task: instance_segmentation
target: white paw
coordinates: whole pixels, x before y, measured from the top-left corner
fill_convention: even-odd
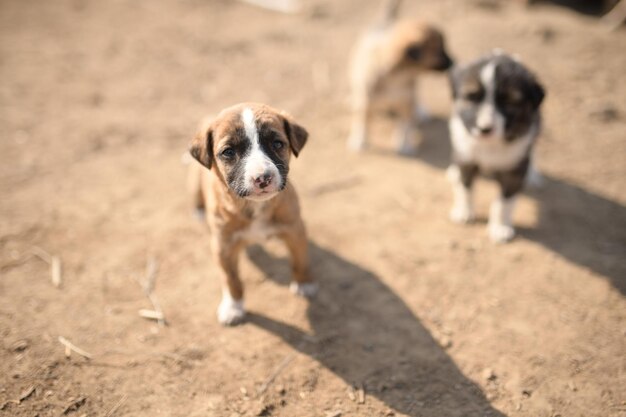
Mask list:
[[[242,322],[245,316],[245,312],[243,300],[234,300],[229,297],[224,297],[221,302],[218,308],[217,312],[218,320],[222,325],[231,326],[236,325]]]
[[[488,231],[490,239],[495,243],[504,243],[512,240],[515,235],[514,227],[508,225],[502,224],[490,224],[488,227]]]
[[[399,155],[408,156],[416,156],[418,153],[418,147],[414,142],[406,141],[409,143],[404,143],[399,146],[398,146],[397,150],[396,150]]]
[[[474,219],[474,215],[471,209],[464,205],[454,205],[450,211],[449,216],[451,221],[458,224],[466,224],[472,222]]]
[[[525,185],[526,185],[530,188],[539,189],[543,187],[545,181],[543,175],[538,171],[534,169],[530,169],[525,179]]]
[[[310,298],[314,297],[317,293],[319,288],[318,284],[316,282],[300,283],[294,281],[290,283],[290,287],[291,292],[299,296]]]
[[[206,210],[202,207],[197,207],[199,208],[195,208],[193,212],[193,216],[196,220],[200,222],[204,222],[206,218]]]
[[[417,105],[414,113],[418,123],[423,123],[427,122],[431,119],[431,115],[427,108],[423,107],[425,106]]]
[[[366,149],[367,145],[365,136],[362,134],[356,133],[358,134],[352,133],[349,137],[347,141],[347,149],[354,152],[360,152]]]

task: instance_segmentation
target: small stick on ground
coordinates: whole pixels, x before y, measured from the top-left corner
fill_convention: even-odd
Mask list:
[[[139,316],[146,318],[156,320],[160,327],[164,327],[166,324],[165,316],[156,297],[153,294],[155,286],[158,269],[158,263],[155,257],[153,256],[148,258],[146,265],[146,276],[144,282],[137,280],[142,288],[144,293],[154,308],[152,311],[143,309],[139,311]],[[148,312],[152,312],[149,315]]]
[[[287,366],[295,357],[295,354],[291,354],[283,359],[279,365],[275,369],[266,379],[263,383],[257,390],[257,394],[263,394],[275,379]]]
[[[65,346],[66,350],[66,356],[68,350],[73,351],[87,359],[92,359],[93,355],[78,347],[73,344],[62,336],[58,337],[59,342]]]
[[[320,185],[312,189],[309,193],[310,196],[317,196],[354,187],[362,182],[361,177],[353,176],[330,182]]]
[[[154,310],[146,309],[140,309],[139,311],[139,315],[144,318],[148,319],[157,320],[163,320],[164,318],[162,313]]]
[[[299,0],[238,0],[243,2],[266,9],[283,13],[291,14],[296,13],[301,9],[301,5]]]
[[[26,390],[21,394],[19,398],[18,403],[20,403],[29,397],[33,394],[35,390],[35,386],[31,386],[30,388]]]
[[[52,255],[38,246],[33,246],[31,250],[32,254],[39,258],[45,262],[50,265],[51,271],[51,280],[53,284],[56,288],[60,287],[62,283],[62,276],[61,259],[57,256]]]
[[[86,401],[87,397],[82,396],[77,399],[73,401],[68,405],[65,408],[62,412],[62,415],[66,415],[70,413],[70,412],[77,411]]]
[[[114,415],[114,414],[121,406],[126,400],[127,399],[127,395],[125,393],[118,402],[106,413],[105,417],[110,417]]]
[[[360,384],[357,391],[357,399],[359,404],[364,404],[365,402],[365,389],[364,384]]]

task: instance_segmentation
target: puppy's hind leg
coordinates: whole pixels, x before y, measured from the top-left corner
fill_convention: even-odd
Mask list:
[[[394,136],[396,144],[397,153],[401,155],[412,156],[417,155],[418,144],[416,128],[417,126],[417,121],[415,117],[415,109],[413,101],[410,102],[398,107],[394,113],[396,118]]]
[[[394,135],[396,144],[397,154],[408,156],[413,156],[417,154],[417,136],[415,131],[415,127],[411,121],[403,120],[399,120],[396,124]]]
[[[352,110],[350,134],[347,141],[347,148],[352,151],[357,152],[364,150],[367,146],[368,136],[368,131],[371,114],[370,98],[366,92],[356,92],[352,100]]]
[[[309,298],[315,296],[318,290],[318,284],[310,277],[309,272],[308,245],[306,236],[306,232],[303,224],[300,221],[297,226],[286,231],[279,236],[285,243],[290,253],[292,266],[292,281],[290,285],[290,290],[297,295]]]

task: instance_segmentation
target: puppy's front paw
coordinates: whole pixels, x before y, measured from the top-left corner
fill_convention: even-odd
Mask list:
[[[229,326],[233,326],[239,324],[244,320],[245,316],[245,312],[243,300],[234,300],[229,297],[224,297],[221,302],[218,308],[217,312],[218,320],[222,325]]]
[[[416,119],[418,123],[424,123],[430,121],[432,117],[428,109],[425,107],[421,105],[417,105],[414,112],[415,118]]]
[[[530,188],[539,189],[543,188],[544,184],[545,184],[545,180],[543,176],[540,172],[533,168],[531,168],[527,174],[525,181],[525,185]]]
[[[495,243],[505,243],[513,239],[515,232],[513,227],[508,225],[502,224],[490,224],[488,227],[488,232],[491,240]]]
[[[474,215],[469,207],[462,205],[454,205],[450,211],[449,216],[451,221],[458,224],[468,224],[474,220]]]
[[[408,141],[399,145],[396,150],[397,153],[402,156],[414,157],[418,155],[418,147],[414,142]]]
[[[290,285],[291,292],[299,296],[310,298],[314,297],[317,293],[319,288],[318,284],[316,282],[312,282],[300,283],[293,281]]]

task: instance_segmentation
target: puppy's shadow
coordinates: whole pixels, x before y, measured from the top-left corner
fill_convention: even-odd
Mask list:
[[[545,176],[543,187],[527,192],[531,197],[536,198],[539,206],[539,216],[538,225],[534,228],[518,228],[518,235],[537,242],[571,262],[587,268],[604,277],[625,296],[626,294],[626,207],[617,202],[585,190],[578,186],[561,180]]]
[[[294,348],[316,360],[349,384],[363,384],[368,395],[374,396],[395,411],[413,416],[504,416],[492,408],[477,385],[463,375],[452,360],[400,298],[372,273],[324,248],[310,242],[309,247],[313,274],[320,282],[321,289],[316,299],[309,303],[307,314],[312,331],[310,335],[287,323],[254,313],[249,313],[249,322],[279,336]],[[260,247],[255,247],[247,252],[252,262],[281,284],[286,284],[290,275],[287,260],[274,258]]]
[[[536,200],[539,207],[539,221],[535,228],[517,228],[519,236],[536,242],[574,263],[590,269],[608,279],[622,294],[626,294],[626,263],[624,259],[626,252],[626,206],[586,190],[576,185],[544,175],[544,184],[538,189],[527,189],[525,193]],[[435,118],[421,128],[423,141],[416,159],[444,171],[449,164],[451,151],[448,135],[447,120]]]
[[[445,170],[449,166],[451,153],[451,148],[449,138],[448,119],[435,116],[431,116],[429,119],[421,123],[418,129],[422,138],[415,158],[437,168]]]
[[[414,128],[419,138],[416,150],[414,154],[399,154],[396,150],[386,147],[375,147],[374,151],[380,154],[397,157],[419,160],[440,169],[446,169],[450,161],[451,149],[449,141],[448,119],[442,118],[438,116],[431,116],[426,120],[414,126]],[[389,136],[390,129],[380,130],[382,136]],[[388,137],[380,138],[387,141]]]

